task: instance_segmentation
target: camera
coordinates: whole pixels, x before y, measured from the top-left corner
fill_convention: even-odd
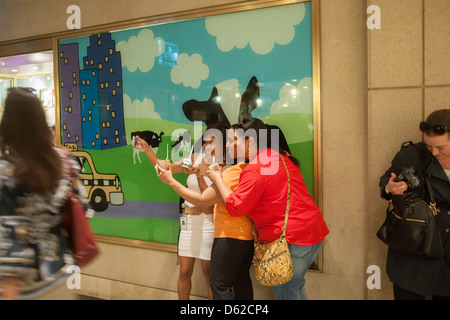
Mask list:
[[[421,185],[421,180],[419,176],[416,173],[415,169],[412,167],[404,167],[400,173],[394,180],[394,182],[400,182],[402,181],[407,183],[409,189],[414,190],[414,189],[418,189]]]

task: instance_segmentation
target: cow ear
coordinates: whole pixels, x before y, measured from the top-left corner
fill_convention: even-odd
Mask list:
[[[257,106],[258,101],[260,97],[260,93],[259,84],[257,79],[254,75],[250,80],[245,91],[242,96],[241,101],[239,113],[239,122],[246,118],[249,119],[253,118],[251,113]]]
[[[220,103],[217,98],[218,96],[218,90],[214,86],[209,100],[205,101],[198,101],[193,99],[185,102],[182,107],[183,111],[185,115],[189,120],[193,122],[198,121],[202,121],[208,126],[221,122],[229,126],[230,124],[224,112]]]

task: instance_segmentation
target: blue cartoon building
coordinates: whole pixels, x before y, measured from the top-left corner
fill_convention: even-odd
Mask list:
[[[97,70],[80,70],[80,84],[81,116],[81,121],[83,133],[83,146],[87,149],[94,149],[98,150],[102,149],[101,140],[100,123],[99,106],[98,108],[99,100],[99,94]]]
[[[77,144],[78,148],[83,148],[80,102],[80,97],[79,76],[80,70],[79,63],[78,44],[72,44],[60,45],[59,58],[60,72],[61,76],[60,81],[61,117],[62,137],[63,144],[72,143]]]
[[[92,77],[91,82],[95,76],[97,80],[98,96],[98,100],[95,100],[95,104],[91,104],[94,96],[93,89],[88,91],[93,94],[89,103],[86,104],[86,110],[83,110],[83,116],[86,112],[87,119],[89,119],[89,110],[94,114],[94,109],[98,110],[99,123],[100,129],[100,135],[90,126],[88,122],[83,122],[88,130],[89,137],[84,139],[84,141],[89,141],[89,146],[85,145],[85,148],[91,148],[96,149],[99,147],[97,143],[97,137],[100,138],[101,149],[108,149],[127,145],[126,144],[123,103],[122,69],[121,54],[115,50],[115,41],[111,39],[111,33],[105,33],[90,36],[90,45],[87,49],[87,55],[83,59],[83,67],[85,71],[90,70],[90,74],[85,74],[86,77]],[[91,146],[95,141],[95,147]],[[96,104],[99,109],[95,108]],[[95,84],[91,83],[92,87]],[[90,109],[89,106],[94,106]],[[91,87],[87,86],[86,89]]]

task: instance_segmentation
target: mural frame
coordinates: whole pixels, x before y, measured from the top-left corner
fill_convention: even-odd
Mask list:
[[[248,1],[232,4],[221,5],[199,9],[178,12],[125,21],[58,33],[53,35],[54,71],[56,111],[56,135],[58,144],[61,144],[61,131],[60,84],[59,59],[58,55],[59,49],[59,41],[66,39],[84,36],[93,34],[155,25],[223,14],[240,12],[286,5],[305,2],[311,2],[312,36],[313,102],[313,123],[314,129],[313,133],[314,181],[314,199],[317,206],[322,210],[322,149],[321,134],[320,87],[320,0],[257,0],[253,1]],[[136,240],[110,236],[96,235],[97,241],[107,243],[170,252],[177,252],[177,245],[151,242],[143,240]],[[312,269],[317,269],[321,270],[321,259],[316,259],[316,266]]]

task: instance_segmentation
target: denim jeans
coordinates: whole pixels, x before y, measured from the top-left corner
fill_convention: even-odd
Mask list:
[[[285,284],[273,287],[273,291],[277,300],[307,300],[307,296],[305,286],[305,277],[306,272],[314,261],[323,244],[323,241],[315,245],[308,246],[289,244],[288,245],[293,264],[293,276],[291,280]]]

